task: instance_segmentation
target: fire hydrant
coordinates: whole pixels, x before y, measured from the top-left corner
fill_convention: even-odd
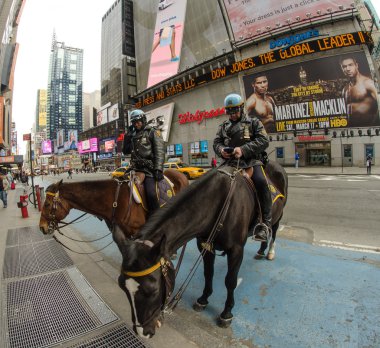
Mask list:
[[[17,202],[17,205],[20,209],[21,207],[22,216],[23,218],[27,218],[28,216],[28,212],[27,208],[28,204],[28,195],[21,195],[20,198],[20,202]]]

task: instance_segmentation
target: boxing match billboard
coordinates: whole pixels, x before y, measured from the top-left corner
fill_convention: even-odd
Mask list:
[[[224,0],[227,13],[235,39],[238,42],[248,38],[253,37],[265,32],[276,29],[284,32],[288,31],[292,31],[294,27],[306,20],[315,21],[329,17],[338,11],[340,17],[343,14],[351,15],[352,6],[353,0],[300,0],[296,1],[290,0],[284,0],[280,1],[274,0],[259,1],[251,0]]]
[[[152,50],[147,87],[152,86],[168,78],[177,74],[180,61],[180,53],[181,51],[187,0],[156,0],[158,7]]]
[[[248,115],[259,117],[268,133],[351,127],[364,127],[380,125],[378,102],[378,85],[373,81],[365,54],[361,52],[354,52],[286,66],[259,73],[247,75],[243,77],[246,100],[245,107]]]

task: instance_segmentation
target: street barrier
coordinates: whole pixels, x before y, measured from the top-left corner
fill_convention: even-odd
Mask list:
[[[22,216],[24,218],[28,218],[28,208],[27,210],[28,202],[28,195],[20,195],[20,201],[18,202],[17,203],[18,208],[22,209],[21,210]]]

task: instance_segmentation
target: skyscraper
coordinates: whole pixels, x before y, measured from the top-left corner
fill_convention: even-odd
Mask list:
[[[64,141],[67,140],[69,130],[76,130],[81,133],[83,129],[83,118],[82,105],[83,101],[82,90],[83,68],[83,49],[75,48],[65,46],[64,42],[58,42],[54,32],[53,36],[50,59],[47,100],[47,128],[48,138],[52,140],[56,139],[58,131],[63,130]]]

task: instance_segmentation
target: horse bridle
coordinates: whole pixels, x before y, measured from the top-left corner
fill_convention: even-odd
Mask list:
[[[145,324],[150,322],[156,315],[157,312],[160,311],[162,312],[166,306],[171,295],[173,290],[173,284],[170,280],[169,275],[169,270],[171,269],[175,271],[174,267],[171,261],[161,257],[159,261],[154,265],[144,270],[135,272],[131,271],[127,271],[122,268],[121,271],[124,275],[133,278],[143,277],[151,274],[161,268],[161,275],[163,276],[165,283],[165,288],[164,300],[160,307],[152,313],[152,315],[141,324],[136,326],[144,327]]]
[[[42,213],[41,214],[48,222],[48,232],[54,232],[58,227],[58,222],[56,216],[56,212],[58,205],[59,204],[64,210],[68,215],[69,211],[62,203],[62,202],[59,197],[59,191],[58,191],[54,193],[52,192],[46,192],[47,197],[48,196],[52,196],[53,197],[52,202],[52,207],[49,212],[49,216],[48,217]]]

